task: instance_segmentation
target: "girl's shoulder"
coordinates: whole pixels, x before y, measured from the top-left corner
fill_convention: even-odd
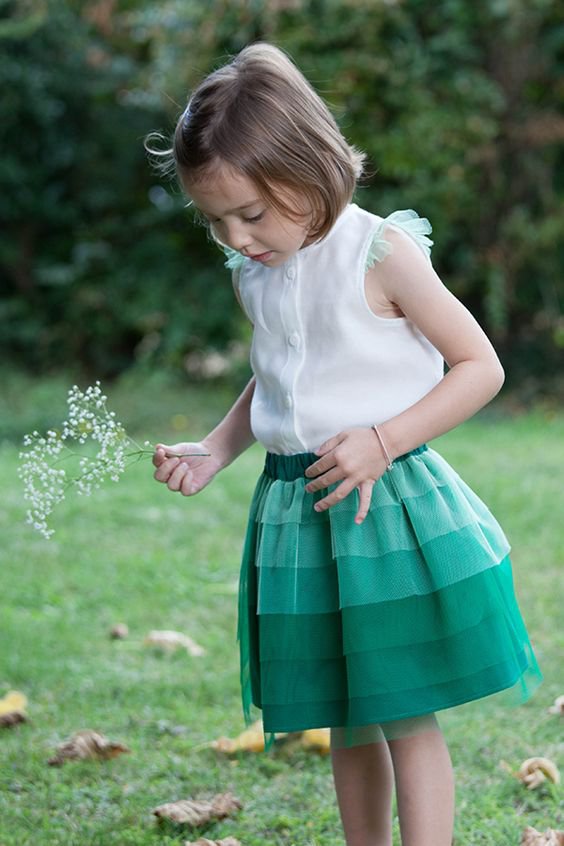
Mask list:
[[[384,217],[374,215],[375,227],[372,234],[367,254],[365,269],[371,268],[376,262],[380,262],[393,251],[392,245],[386,235],[386,231],[389,226],[394,230],[403,232],[411,238],[423,252],[426,258],[430,260],[431,248],[434,242],[427,236],[432,232],[431,222],[426,218],[421,217],[412,208],[403,210],[397,210]]]

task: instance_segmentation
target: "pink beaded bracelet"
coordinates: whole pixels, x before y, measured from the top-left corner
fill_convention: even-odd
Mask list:
[[[387,462],[387,470],[391,469],[393,465],[393,461],[390,456],[387,449],[383,439],[380,433],[376,424],[373,424],[372,427],[376,434]]]

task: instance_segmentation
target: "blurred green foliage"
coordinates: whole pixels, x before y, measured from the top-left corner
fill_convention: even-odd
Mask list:
[[[249,336],[237,309],[220,253],[193,222],[175,182],[165,183],[150,170],[143,148],[143,135],[156,128],[170,134],[191,90],[201,77],[252,40],[267,39],[286,49],[334,111],[347,138],[368,153],[370,174],[358,191],[358,202],[382,216],[398,208],[414,208],[432,221],[435,241],[434,263],[445,282],[481,320],[501,354],[511,383],[532,395],[541,390],[562,390],[558,374],[564,346],[562,269],[564,264],[564,148],[564,6],[555,0],[442,0],[432,3],[421,0],[165,0],[157,4],[142,0],[0,0],[0,131],[3,153],[0,163],[0,273],[0,349],[4,357],[41,372],[71,362],[102,378],[119,374],[137,361],[182,370],[189,355],[205,349],[225,350],[231,341]]]

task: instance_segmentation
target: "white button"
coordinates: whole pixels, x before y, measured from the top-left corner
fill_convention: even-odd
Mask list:
[[[294,267],[288,267],[286,271],[286,276],[288,279],[292,280],[296,277],[296,272]]]
[[[286,393],[284,400],[284,403],[287,408],[290,408],[292,405],[292,397],[290,393]]]
[[[300,336],[295,332],[288,336],[288,343],[293,347],[298,347],[300,340]]]

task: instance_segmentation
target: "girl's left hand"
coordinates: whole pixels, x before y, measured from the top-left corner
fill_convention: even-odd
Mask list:
[[[359,525],[364,521],[369,509],[374,484],[386,470],[387,462],[375,432],[370,428],[354,428],[340,433],[323,443],[316,452],[321,458],[315,462],[305,471],[305,476],[315,479],[306,485],[306,491],[313,492],[340,481],[342,482],[333,492],[315,504],[315,510],[323,511],[341,501],[352,492],[354,488],[359,487],[360,505],[354,521]]]

